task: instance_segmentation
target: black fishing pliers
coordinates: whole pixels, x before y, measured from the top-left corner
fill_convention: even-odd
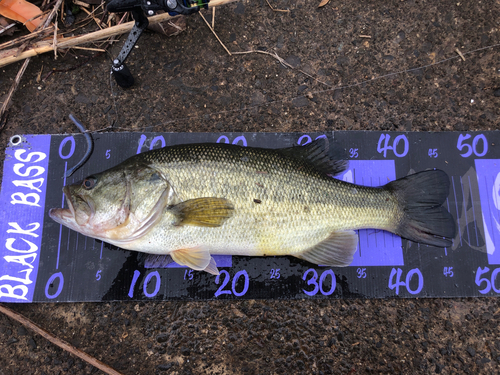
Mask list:
[[[122,48],[120,53],[117,58],[113,60],[111,71],[118,85],[124,88],[132,86],[134,82],[134,78],[124,63],[143,31],[149,24],[147,16],[152,16],[158,11],[162,10],[167,12],[171,15],[178,15],[176,14],[189,15],[197,12],[202,8],[208,8],[208,4],[209,0],[112,0],[107,3],[107,10],[110,12],[126,12],[130,11],[135,21],[135,24],[129,34],[127,40]]]

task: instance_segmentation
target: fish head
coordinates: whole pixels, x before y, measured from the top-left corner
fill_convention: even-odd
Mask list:
[[[49,211],[49,216],[57,222],[85,235],[116,243],[130,240],[144,234],[147,230],[158,221],[164,208],[174,200],[173,191],[168,182],[160,173],[150,166],[137,163],[127,165],[120,165],[101,173],[91,175],[79,182],[71,185],[65,186],[63,190],[68,208],[54,208]]]

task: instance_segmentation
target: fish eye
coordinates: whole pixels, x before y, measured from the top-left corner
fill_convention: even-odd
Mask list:
[[[82,185],[86,190],[90,190],[94,188],[97,183],[97,178],[94,176],[89,176],[83,180]]]

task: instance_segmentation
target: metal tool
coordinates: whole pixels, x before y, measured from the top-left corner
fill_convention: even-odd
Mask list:
[[[111,71],[118,85],[124,88],[131,87],[134,83],[134,78],[128,68],[124,63],[128,56],[140,37],[143,31],[149,24],[147,16],[152,16],[158,11],[162,10],[167,12],[171,15],[178,15],[176,14],[189,15],[198,12],[202,7],[207,8],[209,0],[111,0],[107,5],[107,10],[114,13],[130,11],[135,21],[135,24],[129,34],[127,40],[121,50],[117,58],[113,60]]]

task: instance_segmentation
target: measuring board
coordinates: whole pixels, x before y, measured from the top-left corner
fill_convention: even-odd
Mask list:
[[[65,171],[75,165],[85,153],[86,143],[83,135],[27,135],[14,138],[6,149],[0,204],[0,302],[97,301],[124,300],[180,300],[260,298],[341,298],[432,297],[494,296],[500,293],[500,132],[464,133],[439,133],[347,132],[341,131],[322,134],[274,133],[106,133],[94,135],[95,147],[90,159],[70,178],[64,179]],[[49,208],[65,206],[62,187],[114,166],[133,155],[150,149],[183,143],[224,142],[256,147],[277,148],[306,144],[319,137],[327,138],[331,149],[344,149],[350,162],[349,169],[335,178],[363,185],[378,186],[411,173],[436,168],[446,171],[451,179],[450,193],[444,206],[457,221],[457,235],[451,248],[440,248],[416,244],[381,230],[360,230],[358,248],[351,266],[343,268],[317,266],[293,257],[253,257],[223,256],[215,257],[220,271],[220,276],[195,271],[173,264],[161,269],[146,269],[138,253],[117,248],[101,241],[86,237],[54,222],[48,216]]]

